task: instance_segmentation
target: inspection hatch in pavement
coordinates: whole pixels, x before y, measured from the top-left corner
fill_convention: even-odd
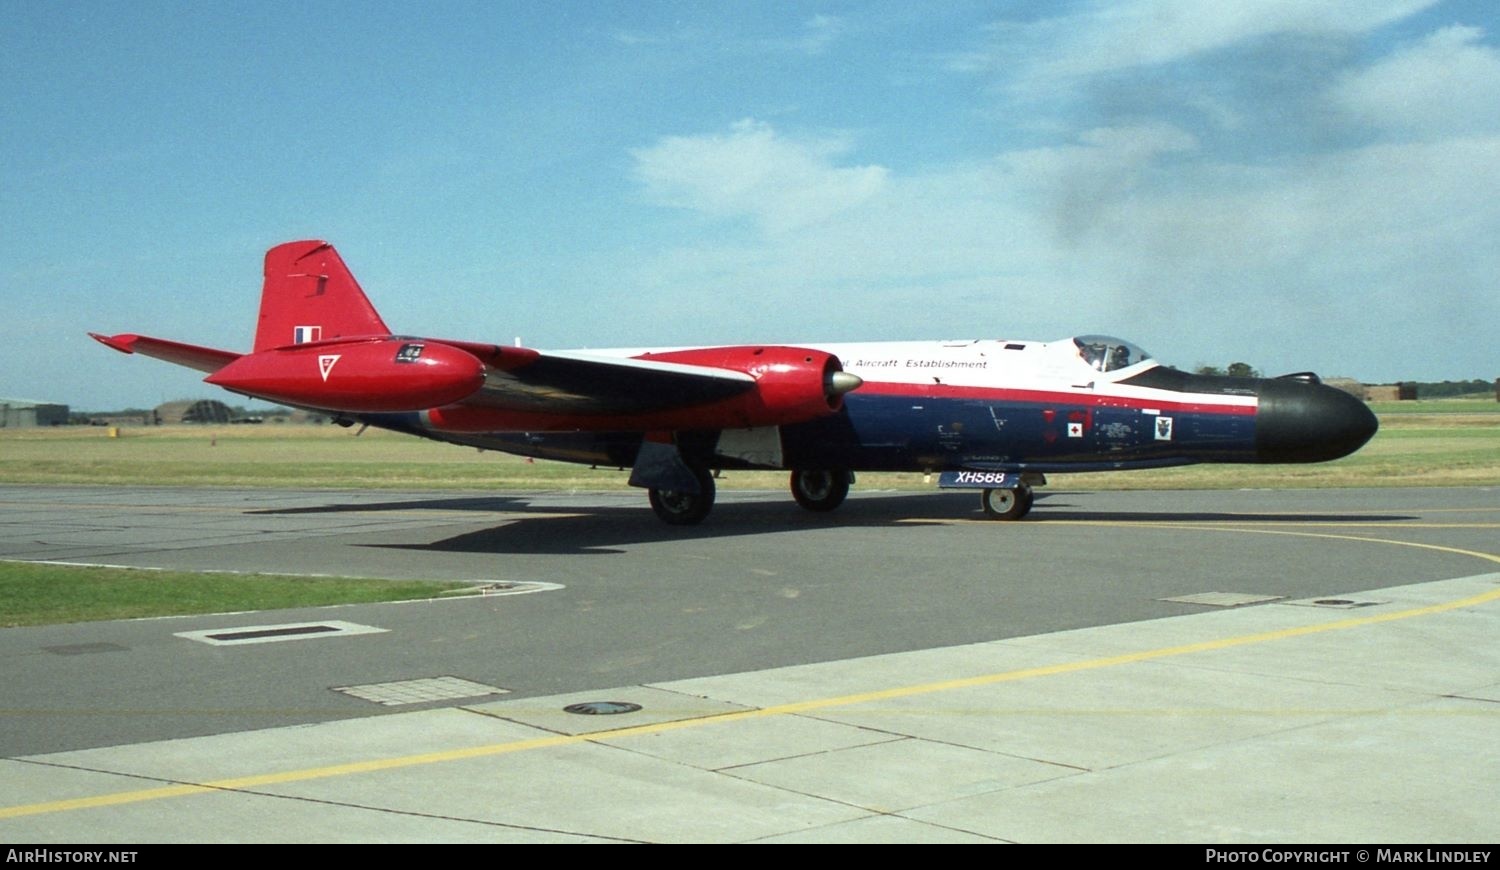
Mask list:
[[[1323,597],[1325,598],[1306,599],[1284,602],[1289,605],[1324,608],[1333,609],[1352,609],[1389,604],[1389,600],[1341,597]]]
[[[388,629],[335,620],[331,621],[274,625],[244,626],[174,633],[174,636],[209,644],[222,646],[252,644],[304,639],[383,633]]]
[[[507,694],[509,690],[449,676],[445,676],[356,686],[334,687],[333,691],[386,706],[394,706]]]
[[[1244,593],[1220,592],[1207,592],[1159,599],[1165,602],[1182,603],[1216,607],[1233,607],[1279,600],[1284,596]]]

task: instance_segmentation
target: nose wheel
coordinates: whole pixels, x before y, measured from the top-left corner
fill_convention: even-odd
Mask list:
[[[981,505],[984,512],[990,519],[1010,521],[1022,519],[1030,510],[1035,499],[1031,487],[1024,484],[1012,489],[984,489],[981,493]]]

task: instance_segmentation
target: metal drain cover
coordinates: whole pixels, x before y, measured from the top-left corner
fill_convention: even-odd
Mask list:
[[[1388,600],[1341,598],[1330,597],[1330,598],[1309,599],[1285,602],[1290,605],[1344,610],[1389,604]]]
[[[586,702],[569,705],[564,708],[565,712],[582,715],[611,715],[635,712],[642,709],[641,705],[628,702],[603,701],[601,702]]]

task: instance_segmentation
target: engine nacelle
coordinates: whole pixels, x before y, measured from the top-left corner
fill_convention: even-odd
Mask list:
[[[784,346],[730,346],[644,354],[639,359],[713,367],[743,372],[756,379],[754,391],[728,402],[723,410],[737,428],[794,424],[834,413],[842,408],[843,395],[861,384],[857,377],[844,373],[838,357],[823,351]]]
[[[243,394],[292,405],[345,412],[391,412],[414,411],[458,402],[477,391],[485,380],[484,364],[467,352],[447,345],[423,340],[383,337],[352,341],[319,342],[262,351],[245,355],[207,377],[206,382]]]
[[[511,409],[481,404],[429,408],[423,415],[423,425],[438,432],[670,431],[745,428],[790,425],[835,413],[842,408],[843,395],[863,383],[858,377],[842,371],[838,358],[826,352],[782,346],[739,346],[694,349],[642,354],[635,359],[743,372],[755,380],[752,388],[724,399],[679,405],[666,396],[659,409],[614,412],[581,410]]]

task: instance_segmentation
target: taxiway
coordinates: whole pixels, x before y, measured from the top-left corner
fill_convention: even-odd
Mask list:
[[[667,841],[839,840],[1492,841],[1500,757],[1491,740],[1500,710],[1500,557],[1494,550],[1500,512],[1495,489],[1091,493],[1051,492],[1027,522],[983,522],[970,495],[862,493],[833,516],[804,514],[779,493],[726,494],[710,522],[688,530],[660,526],[637,495],[352,493],[0,486],[0,558],[170,568],[467,580],[507,593],[453,600],[0,630],[1,835],[16,841],[342,840]],[[268,643],[212,644],[186,635],[333,622],[371,628]],[[636,712],[584,717],[562,709],[582,700],[638,703]]]

